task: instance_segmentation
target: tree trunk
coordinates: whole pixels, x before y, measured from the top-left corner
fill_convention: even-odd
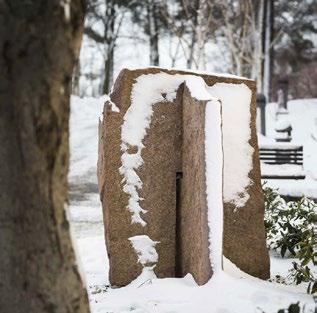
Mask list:
[[[194,53],[196,41],[196,31],[197,30],[193,29],[191,35],[191,42],[189,48],[189,55],[186,61],[187,70],[188,69],[192,69],[193,65],[194,57]]]
[[[157,8],[155,3],[150,0],[147,4],[148,24],[150,44],[150,65],[153,66],[159,66],[159,32],[158,25]]]
[[[197,38],[197,34],[198,18],[198,12],[200,5],[200,0],[195,0],[194,4],[195,8],[193,15],[191,34],[189,49],[189,55],[186,61],[186,63],[187,69],[191,69],[193,67],[195,50]]]
[[[197,60],[196,65],[197,69],[206,71],[206,61],[205,46],[207,37],[207,33],[209,29],[210,26],[208,22],[209,22],[209,17],[206,17],[206,13],[209,9],[208,4],[206,0],[203,0],[199,1],[199,6],[197,12],[197,25],[196,29],[197,37]]]
[[[264,0],[259,0],[254,3],[253,9],[254,11],[255,21],[253,21],[254,25],[253,30],[253,44],[254,48],[253,55],[252,73],[251,77],[256,81],[257,86],[257,90],[259,93],[263,93],[263,37],[264,15],[264,11],[265,9],[264,4]]]
[[[257,73],[256,77],[257,85],[257,89],[263,93],[263,42],[262,40],[263,36],[264,16],[264,0],[260,0],[259,3],[259,10],[258,25],[257,30],[258,34],[257,39],[258,44],[257,53],[256,66],[257,70],[256,73]]]
[[[72,94],[75,95],[80,96],[80,82],[81,70],[80,59],[78,58],[75,63],[74,69],[73,71],[72,88]]]
[[[0,157],[1,164],[0,171],[0,311],[8,313],[69,313],[88,312],[87,297],[77,270],[69,232],[69,226],[65,216],[64,206],[67,195],[67,174],[69,158],[68,136],[69,100],[73,66],[79,51],[84,13],[84,0],[78,0],[31,0],[27,1],[13,0],[0,0]]]
[[[265,22],[264,51],[264,59],[263,82],[263,93],[268,101],[270,101],[270,97],[272,66],[272,58],[273,50],[272,43],[273,21],[273,0],[266,0],[266,11]]]
[[[103,90],[103,94],[109,94],[113,83],[113,79],[114,63],[114,49],[110,47],[110,48],[107,49],[110,50],[106,53],[105,60],[105,74]]]
[[[111,88],[113,83],[114,61],[114,52],[116,41],[115,31],[115,27],[116,13],[114,5],[114,1],[106,1],[106,9],[105,16],[106,14],[105,25],[105,34],[104,38],[105,52],[105,66],[104,75],[103,94],[109,94]]]

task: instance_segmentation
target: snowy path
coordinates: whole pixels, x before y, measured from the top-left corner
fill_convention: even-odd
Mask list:
[[[102,109],[100,101],[90,99],[86,100],[73,99],[71,121],[71,166],[69,178],[70,184],[70,220],[77,248],[79,263],[84,274],[92,313],[129,312],[143,313],[152,312],[198,313],[202,312],[215,313],[277,313],[278,309],[287,308],[290,303],[300,301],[302,305],[307,304],[305,313],[314,312],[314,303],[312,297],[305,294],[304,287],[285,286],[248,278],[235,278],[224,273],[219,274],[204,286],[198,287],[189,275],[182,279],[156,279],[139,285],[116,289],[110,288],[108,278],[108,262],[104,239],[101,206],[97,192],[96,172],[97,150],[97,133],[98,117]],[[280,259],[272,256],[272,276],[278,274],[285,276],[292,260],[286,259]]]
[[[70,219],[79,257],[79,263],[81,268],[81,272],[84,273],[84,278],[89,295],[92,309],[95,302],[94,296],[96,293],[105,291],[109,283],[108,280],[108,262],[104,239],[103,229],[102,214],[99,202],[99,198],[97,194],[87,194],[87,200],[81,201],[72,201],[69,207],[70,213]]]

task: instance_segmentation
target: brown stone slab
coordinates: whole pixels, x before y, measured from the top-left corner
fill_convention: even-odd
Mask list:
[[[207,212],[205,162],[205,115],[206,101],[198,101],[192,97],[187,87],[185,87],[183,93],[183,103],[182,120],[183,124],[182,151],[182,176],[180,186],[180,204],[177,208],[177,236],[178,240],[177,249],[178,254],[177,257],[178,275],[183,278],[188,272],[192,274],[196,282],[200,285],[204,284],[210,279],[212,272],[209,256],[209,233]]]
[[[150,127],[143,141],[145,147],[142,151],[142,156],[144,163],[137,171],[143,183],[140,194],[144,199],[140,205],[149,211],[141,217],[148,223],[144,228],[138,224],[131,224],[131,213],[127,210],[128,196],[122,189],[122,175],[118,172],[121,165],[121,128],[124,116],[131,103],[131,91],[136,78],[145,74],[153,74],[163,72],[171,74],[189,74],[201,76],[209,86],[219,82],[238,84],[243,82],[252,90],[251,117],[251,138],[250,143],[254,149],[253,158],[253,167],[249,175],[252,182],[248,188],[250,197],[246,204],[237,211],[231,203],[224,203],[224,255],[245,272],[258,277],[265,278],[269,277],[269,259],[265,244],[265,235],[263,219],[264,211],[264,203],[262,194],[255,122],[256,107],[255,102],[255,85],[253,81],[229,77],[221,77],[180,71],[152,68],[135,70],[123,70],[118,77],[111,95],[111,99],[121,111],[119,113],[111,111],[109,106],[105,109],[103,121],[100,126],[100,136],[98,169],[99,185],[104,214],[106,243],[110,264],[110,280],[111,284],[120,286],[128,284],[140,274],[142,267],[137,261],[137,256],[128,239],[133,236],[143,234],[149,235],[152,240],[161,242],[156,246],[159,258],[155,271],[158,277],[173,277],[179,271],[179,262],[176,262],[176,238],[175,234],[176,214],[176,173],[183,170],[180,155],[180,149],[183,145],[181,124],[182,98],[179,91],[175,103],[166,101],[155,105]],[[201,273],[208,272],[206,257],[201,257],[202,263],[197,264],[197,270],[191,267],[190,271]],[[183,249],[181,254],[184,261],[189,258],[186,254],[191,249]],[[198,280],[202,282],[206,279],[204,275],[197,274]],[[234,161],[231,156],[224,155],[225,161],[230,158]],[[186,269],[181,271],[184,275]]]
[[[111,99],[120,109],[120,113],[112,112],[109,104],[105,105],[104,119],[100,126],[99,160],[98,165],[99,186],[104,214],[105,234],[110,266],[110,283],[119,286],[125,285],[132,281],[141,273],[142,267],[137,261],[136,254],[128,238],[138,235],[145,234],[155,241],[160,241],[156,246],[159,259],[154,272],[159,277],[175,277],[175,226],[176,220],[175,213],[176,192],[175,177],[180,158],[180,149],[178,145],[181,141],[177,138],[181,129],[177,111],[182,107],[178,101],[157,103],[153,108],[152,122],[143,141],[145,147],[142,151],[143,165],[136,171],[144,184],[139,194],[144,200],[139,203],[148,212],[141,217],[148,223],[144,228],[139,224],[131,224],[131,213],[127,210],[128,196],[123,190],[122,175],[118,172],[121,165],[121,127],[124,115],[130,102],[130,94],[133,81],[124,71],[117,80]],[[130,82],[125,82],[126,78]]]

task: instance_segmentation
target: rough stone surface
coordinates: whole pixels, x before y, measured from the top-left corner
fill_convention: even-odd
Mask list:
[[[177,236],[178,240],[177,245],[177,260],[178,276],[182,277],[188,273],[192,274],[198,284],[204,284],[210,279],[212,272],[209,257],[209,231],[207,217],[205,162],[205,113],[206,101],[198,101],[192,97],[186,86],[183,93],[182,118],[183,125],[182,148],[182,172],[180,196],[180,204],[177,208]]]
[[[155,246],[160,258],[154,270],[158,277],[184,276],[188,272],[192,273],[199,284],[205,283],[212,274],[208,253],[208,229],[206,215],[204,149],[204,103],[192,99],[187,88],[182,84],[179,88],[175,102],[164,102],[155,104],[150,127],[143,141],[145,147],[142,151],[143,165],[136,171],[144,184],[139,194],[144,199],[141,203],[141,207],[149,211],[141,216],[148,224],[144,227],[138,224],[131,224],[131,214],[127,209],[128,195],[122,191],[122,175],[118,172],[121,165],[121,127],[125,113],[130,105],[132,88],[136,78],[141,75],[165,72],[171,74],[189,74],[201,76],[209,86],[219,82],[239,84],[244,83],[252,90],[251,117],[251,136],[250,143],[254,149],[253,160],[253,167],[249,174],[252,182],[248,188],[250,197],[246,204],[237,211],[231,203],[224,203],[224,255],[245,272],[264,279],[269,277],[269,258],[265,243],[265,233],[263,220],[264,206],[260,177],[260,171],[255,124],[256,104],[256,93],[254,81],[235,78],[213,76],[180,71],[155,68],[134,70],[123,70],[118,77],[114,86],[111,98],[121,112],[113,112],[107,102],[104,109],[104,117],[99,129],[99,146],[98,175],[100,195],[104,212],[105,234],[110,266],[110,281],[112,285],[122,286],[128,284],[141,273],[142,267],[137,261],[137,256],[128,238],[136,235],[147,234],[152,240],[161,242]],[[176,181],[176,173],[182,173],[183,177]],[[224,162],[229,161],[230,156],[224,155]]]

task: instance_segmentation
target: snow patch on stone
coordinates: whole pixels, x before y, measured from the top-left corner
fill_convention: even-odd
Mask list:
[[[158,241],[153,241],[149,236],[145,235],[139,235],[131,237],[129,239],[132,245],[138,256],[138,262],[144,266],[145,266],[150,263],[150,264],[155,263],[158,261],[158,255],[155,249],[155,245],[159,243]]]
[[[129,239],[134,249],[138,256],[138,261],[143,267],[142,271],[138,278],[129,284],[133,286],[142,284],[148,280],[156,278],[154,271],[154,269],[158,260],[158,254],[154,246],[160,242],[156,241],[153,241],[149,236],[145,235],[138,235],[130,238]]]
[[[206,103],[205,120],[205,149],[206,171],[206,188],[208,212],[209,240],[210,245],[209,250],[211,263],[214,273],[218,272],[222,270],[222,259],[223,255],[222,251],[223,237],[223,168],[222,128],[221,105],[220,101],[210,101]]]
[[[251,127],[250,129],[251,117],[250,110],[252,91],[244,84],[217,83],[209,88],[210,93],[221,101],[222,105],[223,125],[224,169],[224,201],[229,202],[234,204],[236,208],[243,207],[248,200],[249,196],[247,189],[252,182],[248,175],[252,168],[252,158],[254,150],[249,141],[251,137]],[[234,161],[231,159],[234,155]]]
[[[156,279],[157,277],[154,272],[153,270],[155,266],[145,266],[147,267],[143,267],[141,274],[126,287],[129,288],[138,288],[146,285],[151,283],[153,279]]]
[[[119,113],[120,111],[120,110],[116,105],[110,98],[109,95],[105,94],[98,99],[103,105],[106,103],[111,106],[111,111],[114,112]],[[99,121],[102,122],[103,122],[104,114],[104,112],[102,112],[99,118]]]
[[[119,113],[120,111],[120,110],[116,105],[116,104],[109,99],[109,102],[111,106],[112,112],[114,112]]]
[[[256,280],[258,279],[246,273],[239,268],[234,263],[224,256],[223,257],[223,268],[224,272],[228,274],[233,277],[238,278],[247,278],[251,280]]]
[[[251,80],[251,79],[246,77],[240,76],[234,74],[226,73],[220,73],[216,72],[199,70],[195,70],[191,69],[189,70],[186,68],[165,67],[164,69],[168,71],[183,71],[184,73],[188,72],[189,73],[194,73],[198,75],[206,75],[219,77],[232,78],[247,80]],[[158,69],[162,70],[162,67],[156,66],[143,66],[145,67],[136,66],[130,65],[132,66],[128,66],[125,68],[132,71],[135,70],[146,69],[151,68]],[[182,74],[183,76],[187,74]]]

